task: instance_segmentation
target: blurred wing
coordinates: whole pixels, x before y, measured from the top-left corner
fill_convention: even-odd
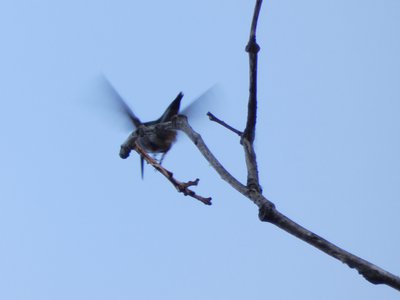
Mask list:
[[[207,112],[215,110],[221,101],[222,91],[219,85],[215,84],[199,96],[179,113],[188,117],[189,122],[196,121],[201,118],[207,119]]]
[[[129,121],[131,127],[137,127],[142,124],[138,117],[136,116],[124,100],[111,83],[106,77],[107,76],[101,75],[101,84],[102,90],[107,98],[112,100],[110,109],[117,113],[120,117],[125,119]],[[132,129],[134,128],[129,128]]]

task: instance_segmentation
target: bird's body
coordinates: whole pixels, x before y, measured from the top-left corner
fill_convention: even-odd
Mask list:
[[[181,101],[184,93],[180,92],[163,113],[161,117],[153,121],[145,122],[141,122],[140,120],[133,112],[124,100],[109,81],[104,76],[105,86],[107,88],[107,92],[115,101],[115,107],[122,113],[121,115],[128,119],[133,126],[138,132],[142,127],[151,126],[170,121],[179,113]],[[147,152],[153,154],[162,154],[162,155],[159,161],[161,163],[165,155],[171,148],[177,137],[177,131],[168,129],[158,128],[150,133],[142,134],[138,134],[137,143]],[[191,111],[195,110],[199,107],[193,104],[197,103],[200,98],[208,98],[208,94],[213,89],[211,88],[189,105],[183,112],[186,115],[189,110],[189,106]],[[141,173],[143,178],[144,161],[141,157]]]
[[[176,140],[177,132],[174,130],[158,129],[153,133],[142,136],[138,139],[138,143],[148,152],[153,153],[162,153],[164,154],[169,151],[173,144]],[[179,93],[177,96],[168,107],[160,118],[154,121],[147,122],[140,124],[143,126],[149,126],[171,121],[173,117],[179,113],[180,103],[183,97],[183,93]]]
[[[154,153],[166,153],[171,149],[172,145],[176,140],[177,132],[174,130],[163,130],[159,129],[156,133],[147,134],[144,136],[138,138],[138,142],[141,147],[147,151],[145,152]]]
[[[159,161],[161,163],[165,155],[171,148],[176,139],[177,134],[176,130],[170,130],[160,128],[152,133],[141,136],[137,139],[140,146],[146,150],[146,152],[157,154],[157,153],[161,153],[162,155]],[[163,114],[159,119],[141,124],[143,126],[150,126],[162,123],[171,121],[173,117],[179,113],[180,103],[183,97],[183,93],[182,92],[177,95],[174,101],[170,104]],[[144,167],[144,161],[141,156],[141,173],[143,179]]]

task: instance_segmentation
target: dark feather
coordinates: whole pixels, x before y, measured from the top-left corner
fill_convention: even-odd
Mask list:
[[[108,79],[104,75],[101,77],[102,81],[102,85],[105,89],[107,94],[109,94],[107,96],[114,100],[113,106],[114,104],[115,108],[115,109],[119,111],[123,117],[128,118],[134,127],[139,127],[142,123],[140,120],[133,112],[127,104],[123,98],[117,91]]]

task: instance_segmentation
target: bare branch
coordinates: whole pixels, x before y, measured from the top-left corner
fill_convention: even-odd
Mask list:
[[[250,37],[247,45],[245,50],[249,53],[250,71],[250,81],[249,94],[248,111],[247,122],[246,127],[244,133],[245,138],[248,139],[251,144],[253,143],[255,136],[255,130],[257,115],[257,55],[260,49],[260,48],[256,41],[256,30],[259,13],[261,8],[262,0],[257,0],[256,2],[250,33]]]
[[[365,279],[374,284],[385,284],[394,288],[400,291],[400,278],[365,260],[357,256],[346,251],[296,223],[278,211],[273,203],[266,198],[259,192],[244,185],[231,175],[219,162],[211,152],[201,137],[189,124],[185,116],[180,115],[173,118],[172,122],[168,122],[146,127],[142,130],[148,134],[160,126],[166,129],[182,130],[189,137],[210,164],[224,180],[239,192],[256,204],[259,209],[259,217],[261,221],[271,223],[331,256],[346,264],[351,268],[356,269]],[[198,178],[193,182],[184,183],[180,182],[173,178],[172,173],[161,166],[142,149],[136,143],[137,136],[133,133],[128,138],[121,147],[121,153],[125,154],[130,149],[135,150],[141,155],[170,181],[176,187],[178,191],[190,196],[206,204],[212,204],[207,202],[212,198],[204,198],[195,194],[186,187],[197,184]]]
[[[331,256],[346,264],[351,268],[355,269],[368,281],[375,284],[386,284],[400,291],[400,278],[361,258],[346,251],[296,223],[278,211],[273,203],[266,198],[260,193],[245,186],[238,181],[222,167],[206,145],[200,135],[193,130],[188,123],[186,117],[179,117],[177,121],[173,120],[176,124],[176,128],[185,132],[197,147],[211,165],[225,181],[245,196],[254,202],[259,208],[259,217],[261,221],[271,223]]]
[[[213,121],[221,125],[231,131],[235,133],[240,137],[244,134],[240,131],[227,124],[227,123],[221,120],[211,113],[209,112],[208,111],[207,115],[211,121]]]
[[[244,195],[247,195],[248,190],[247,187],[242,184],[227,171],[215,157],[204,142],[200,134],[194,131],[188,122],[186,117],[182,115],[178,115],[172,120],[173,128],[179,130],[183,131],[196,146],[210,164],[217,172],[221,177],[224,180],[230,184],[231,186]]]
[[[261,187],[259,183],[258,170],[255,151],[254,152],[253,144],[255,137],[255,131],[257,116],[257,56],[260,48],[256,41],[256,30],[259,13],[261,8],[262,0],[257,0],[256,2],[250,33],[250,37],[245,50],[249,53],[250,75],[249,97],[248,106],[248,110],[246,127],[243,134],[241,142],[244,147],[245,157],[247,168],[247,186],[252,189],[259,192],[261,191]]]
[[[177,191],[182,193],[186,196],[192,197],[198,200],[207,205],[211,205],[212,197],[203,197],[197,194],[192,190],[188,188],[191,186],[197,186],[199,179],[193,181],[183,182],[178,181],[177,179],[173,177],[173,173],[169,171],[165,168],[156,160],[147,153],[137,142],[138,135],[136,130],[128,138],[121,146],[120,157],[123,158],[127,158],[131,150],[135,150],[143,159],[154,167],[158,171],[163,175],[173,184]],[[146,131],[148,135],[152,131],[157,130],[158,124],[153,126],[148,126],[141,128],[145,133]],[[167,127],[171,125],[171,121],[167,123],[163,123]]]
[[[248,173],[247,185],[244,185],[231,175],[220,163],[211,152],[200,135],[192,129],[185,116],[176,116],[169,122],[143,128],[144,134],[153,132],[155,126],[160,126],[165,129],[181,130],[189,137],[210,164],[223,179],[239,192],[256,204],[259,209],[259,219],[264,222],[269,222],[344,263],[358,271],[365,279],[374,284],[385,284],[400,291],[400,278],[357,256],[346,251],[296,223],[278,211],[273,203],[263,196],[259,183],[256,157],[253,145],[255,134],[255,128],[257,116],[257,54],[260,49],[256,42],[256,32],[257,22],[262,2],[261,0],[257,0],[250,32],[250,38],[246,50],[249,54],[250,68],[250,82],[247,124],[243,133],[231,127],[211,114],[209,118],[241,136],[241,143],[244,148]],[[127,158],[131,149],[135,150],[167,178],[180,191],[201,201],[207,205],[211,198],[203,198],[187,188],[198,183],[198,179],[192,182],[182,183],[173,178],[172,174],[161,166],[137,145],[135,133],[132,133],[121,147],[120,157]]]
[[[351,268],[355,268],[368,281],[375,284],[386,284],[400,291],[400,278],[340,248],[294,222],[276,210],[275,205],[265,198],[261,193],[261,189],[258,180],[258,175],[256,158],[253,143],[255,136],[255,129],[257,113],[257,55],[260,49],[256,41],[256,30],[259,13],[261,8],[262,0],[257,0],[254,11],[249,40],[245,50],[249,53],[250,69],[250,82],[248,110],[248,117],[245,131],[241,142],[245,151],[248,174],[248,181],[247,185],[250,191],[249,198],[254,202],[259,204],[259,216],[261,221],[269,222],[281,228],[304,241],[346,264]]]
[[[277,226],[329,255],[337,259],[348,266],[357,270],[365,279],[374,284],[385,284],[400,291],[400,277],[393,274],[355,255],[350,253],[339,247],[331,243],[323,238],[299,225],[275,209],[276,208],[267,204],[264,206],[260,207],[259,214],[260,221],[269,222]]]

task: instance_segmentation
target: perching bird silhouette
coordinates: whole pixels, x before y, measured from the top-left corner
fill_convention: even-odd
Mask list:
[[[113,102],[122,117],[129,120],[133,130],[137,130],[141,126],[150,126],[161,123],[171,121],[173,117],[179,113],[188,117],[190,121],[191,116],[196,116],[198,109],[202,104],[206,105],[207,100],[214,100],[216,99],[213,94],[216,90],[216,85],[211,87],[192,102],[185,109],[180,112],[180,106],[183,95],[181,91],[158,119],[151,121],[143,122],[136,116],[123,98],[107,78],[103,75],[103,87],[107,89],[107,94],[112,98]],[[169,130],[161,129],[151,134],[139,135],[138,140],[139,145],[147,152],[151,154],[156,158],[157,153],[162,155],[159,161],[160,164],[176,140],[177,134],[176,130]],[[144,161],[141,156],[141,173],[142,179],[144,172]]]

